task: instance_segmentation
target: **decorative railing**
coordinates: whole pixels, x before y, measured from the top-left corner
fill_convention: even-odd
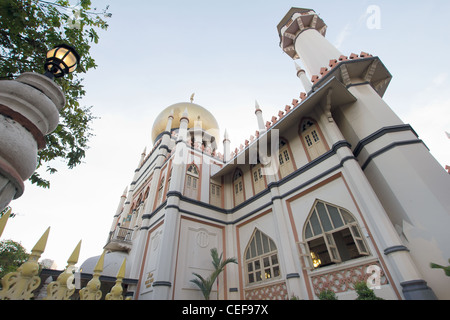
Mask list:
[[[330,290],[336,293],[339,293],[354,290],[354,283],[360,281],[367,281],[369,277],[377,276],[379,281],[379,285],[384,285],[388,284],[388,280],[379,262],[377,260],[370,262],[366,262],[362,264],[349,266],[342,269],[322,273],[317,270],[312,272],[310,276],[314,291],[317,296],[322,290]],[[373,274],[372,270],[377,270],[379,274]]]
[[[110,238],[109,241],[114,241],[131,242],[132,239],[133,229],[132,229],[121,227],[117,228],[116,227],[115,231],[110,234]]]

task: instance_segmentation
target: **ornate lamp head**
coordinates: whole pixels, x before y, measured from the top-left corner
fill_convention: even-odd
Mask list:
[[[65,44],[61,44],[48,51],[46,61],[44,66],[45,70],[45,75],[51,79],[55,78],[59,78],[72,72],[75,70],[80,60],[80,56],[74,48],[70,46]]]

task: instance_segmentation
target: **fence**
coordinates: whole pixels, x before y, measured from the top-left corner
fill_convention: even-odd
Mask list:
[[[44,233],[33,248],[27,261],[18,268],[17,271],[9,273],[1,279],[2,288],[0,291],[0,300],[29,300],[35,298],[34,291],[40,286],[41,282],[39,275],[40,268],[38,262],[45,249],[50,230],[50,226]],[[50,282],[47,286],[47,294],[44,300],[69,300],[75,292],[74,276],[75,266],[78,261],[81,245],[80,241],[67,261],[68,265],[55,281]],[[101,285],[100,277],[103,270],[104,259],[106,252],[105,250],[96,264],[92,278],[85,287],[79,291],[80,300],[100,300],[103,294],[100,289]],[[110,291],[105,297],[105,300],[123,300],[123,288],[122,283],[125,276],[125,269],[126,261],[125,258],[117,275],[115,284]],[[0,236],[1,236],[11,212],[9,209],[0,219]]]

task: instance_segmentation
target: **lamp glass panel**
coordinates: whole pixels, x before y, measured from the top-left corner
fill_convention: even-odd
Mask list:
[[[57,49],[58,48],[54,48],[47,52],[47,58],[52,58],[54,56],[55,52]]]
[[[55,57],[61,60],[63,60],[64,56],[68,51],[67,49],[63,48],[58,48],[57,53],[56,51]]]

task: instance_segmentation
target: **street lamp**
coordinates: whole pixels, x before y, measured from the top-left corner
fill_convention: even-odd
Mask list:
[[[80,56],[74,48],[70,46],[65,44],[60,45],[56,46],[47,53],[46,61],[44,66],[45,70],[45,76],[49,77],[50,79],[63,77],[63,76],[75,71],[76,67],[80,60]]]
[[[31,177],[37,166],[37,151],[45,147],[45,136],[54,131],[59,124],[59,113],[66,103],[65,94],[53,80],[64,76],[74,71],[81,58],[76,50],[70,46],[63,44],[52,48],[47,54],[44,66],[46,70],[44,74],[28,72],[22,74],[14,80],[0,80],[0,211],[4,209],[11,201],[21,196],[24,191],[24,181]]]

